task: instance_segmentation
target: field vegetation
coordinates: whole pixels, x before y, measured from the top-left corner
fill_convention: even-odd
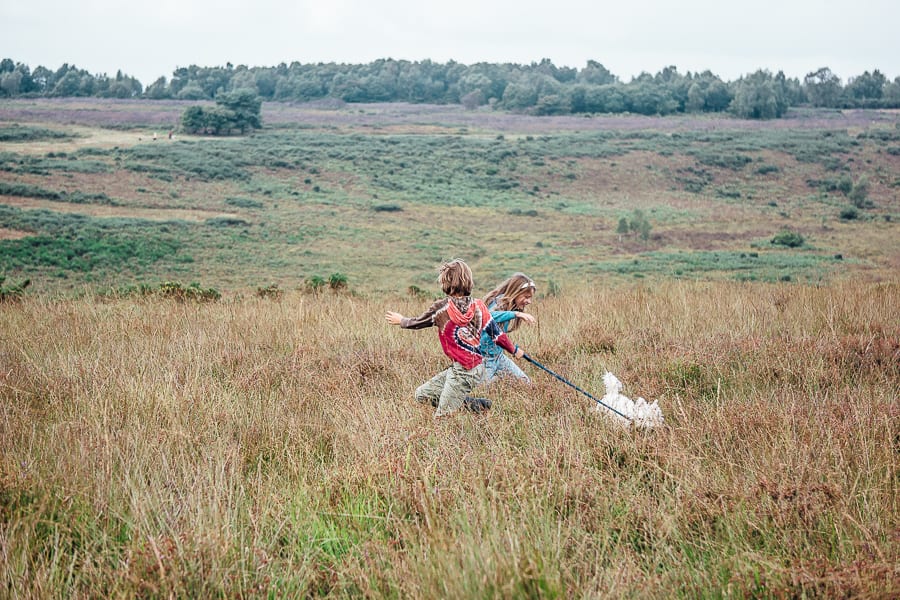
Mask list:
[[[182,102],[17,99],[0,103],[0,592],[11,597],[371,597],[375,598],[808,597],[894,598],[900,595],[900,403],[900,242],[900,128],[894,112],[797,111],[778,121],[750,122],[720,117],[534,117],[448,107],[396,105],[262,105],[263,128],[245,137],[213,138],[167,133],[186,108]],[[415,387],[446,364],[433,332],[402,331],[383,322],[386,309],[417,315],[437,292],[435,266],[457,255],[474,267],[478,295],[515,270],[537,279],[536,324],[512,335],[534,358],[599,396],[607,369],[624,382],[626,395],[659,401],[667,424],[651,431],[631,431],[598,413],[590,400],[525,363],[532,386],[503,383],[485,391],[495,405],[486,415],[460,414],[441,420],[411,398]]]
[[[666,427],[648,432],[630,432],[594,411],[591,401],[532,368],[533,386],[500,385],[489,392],[495,407],[486,415],[461,414],[435,422],[432,409],[412,401],[414,387],[444,364],[432,333],[401,331],[382,322],[386,307],[414,313],[423,301],[399,295],[369,299],[340,292],[265,294],[209,303],[156,295],[48,301],[35,298],[0,305],[0,457],[0,588],[12,597],[686,597],[897,597],[900,578],[898,483],[900,354],[896,283],[829,285],[673,281],[569,288],[534,304],[539,324],[515,336],[535,357],[586,388],[602,394],[602,374],[609,368],[626,383],[626,393],[659,400]]]
[[[822,282],[849,275],[873,279],[888,277],[900,266],[897,231],[900,184],[900,132],[896,114],[883,112],[803,113],[775,122],[751,122],[719,117],[527,117],[440,107],[369,105],[339,108],[275,105],[263,109],[265,128],[251,136],[222,139],[156,134],[174,127],[184,109],[183,103],[158,101],[150,109],[136,102],[13,100],[0,104],[0,129],[11,141],[0,142],[0,271],[11,277],[30,277],[36,293],[183,280],[235,291],[273,284],[292,290],[310,278],[342,273],[352,290],[381,292],[431,284],[434,265],[454,255],[469,260],[484,287],[518,269],[545,281],[648,277]],[[98,112],[114,129],[98,127]],[[622,219],[640,226],[621,228]]]

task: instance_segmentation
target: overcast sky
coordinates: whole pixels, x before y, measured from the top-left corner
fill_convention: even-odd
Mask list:
[[[745,0],[629,0],[610,2],[599,0],[455,0],[447,2],[411,0],[0,0],[0,58],[56,70],[65,62],[93,73],[114,75],[118,69],[148,85],[163,75],[169,80],[175,68],[194,64],[206,67],[232,65],[274,66],[280,63],[368,63],[381,58],[472,64],[478,62],[531,64],[547,57],[556,65],[582,69],[588,60],[598,61],[625,82],[644,71],[654,73],[671,64],[681,73],[709,70],[728,82],[761,68],[801,79],[808,73],[826,65],[846,83],[848,78],[878,69],[891,80],[900,75],[900,0]]]

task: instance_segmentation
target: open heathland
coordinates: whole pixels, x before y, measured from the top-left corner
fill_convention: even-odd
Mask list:
[[[539,118],[452,106],[263,104],[263,129],[243,138],[186,137],[175,129],[186,102],[19,99],[0,102],[0,592],[12,598],[80,597],[664,598],[894,598],[900,595],[900,279],[900,115],[885,111],[791,111],[786,119],[762,122],[707,115],[664,118],[609,116]],[[478,296],[516,270],[536,278],[535,323],[510,334],[536,360],[600,398],[607,371],[622,380],[626,396],[658,402],[666,423],[650,430],[632,430],[598,412],[593,401],[526,362],[531,385],[502,382],[482,391],[494,408],[434,419],[434,409],[414,402],[415,387],[447,365],[433,330],[403,331],[384,322],[385,310],[418,315],[438,293],[436,266],[456,256],[473,266]]]
[[[898,113],[886,111],[793,111],[786,120],[750,121],[710,115],[658,118],[634,116],[532,117],[450,106],[376,105],[298,106],[268,103],[263,106],[264,129],[247,137],[199,138],[172,133],[186,102],[71,100],[7,100],[0,105],[0,174],[0,273],[33,281],[32,293],[123,287],[167,281],[199,282],[223,291],[274,285],[293,290],[313,278],[341,274],[352,290],[382,292],[431,285],[435,265],[456,255],[469,261],[483,290],[514,270],[524,270],[541,282],[668,278],[822,282],[848,276],[877,280],[891,277],[900,267],[900,133]]]

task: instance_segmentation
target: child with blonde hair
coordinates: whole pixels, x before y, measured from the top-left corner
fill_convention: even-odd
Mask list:
[[[531,324],[535,322],[535,317],[523,311],[533,302],[536,286],[534,281],[523,273],[517,272],[502,282],[483,299],[490,311],[492,318],[505,333],[512,332],[523,322]],[[520,367],[508,358],[490,336],[483,335],[480,342],[480,351],[484,358],[485,370],[483,382],[488,383],[500,376],[511,376],[530,383],[529,378]]]
[[[480,346],[483,335],[519,359],[525,354],[524,350],[513,344],[493,319],[487,306],[483,300],[471,297],[473,278],[471,270],[465,262],[455,258],[440,267],[438,281],[446,297],[437,300],[423,313],[416,317],[405,317],[398,312],[388,311],[385,316],[388,323],[407,329],[421,329],[433,326],[438,328],[438,337],[444,352],[452,362],[451,366],[417,388],[414,396],[418,402],[430,404],[436,408],[435,418],[455,412],[464,406],[476,411],[487,409],[491,405],[484,399],[471,398],[467,395],[483,380],[484,366]]]

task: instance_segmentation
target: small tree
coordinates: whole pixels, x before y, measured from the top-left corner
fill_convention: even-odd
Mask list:
[[[848,197],[852,204],[858,208],[870,208],[874,206],[873,202],[868,197],[869,186],[868,179],[864,174],[854,183],[848,194]]]
[[[261,101],[257,94],[254,90],[243,88],[233,92],[221,93],[215,97],[217,105],[231,112],[231,125],[240,130],[242,134],[249,128],[261,129]]]
[[[216,98],[216,105],[212,107],[193,106],[186,108],[182,115],[182,128],[189,133],[229,134],[233,129],[239,129],[242,134],[249,128],[257,129],[262,127],[260,115],[261,101],[253,90],[243,89],[234,92],[220,93]]]
[[[649,239],[652,226],[642,210],[635,209],[630,220],[624,217],[620,218],[617,229],[617,233],[623,235],[630,233],[638,233],[641,239],[645,241]]]

